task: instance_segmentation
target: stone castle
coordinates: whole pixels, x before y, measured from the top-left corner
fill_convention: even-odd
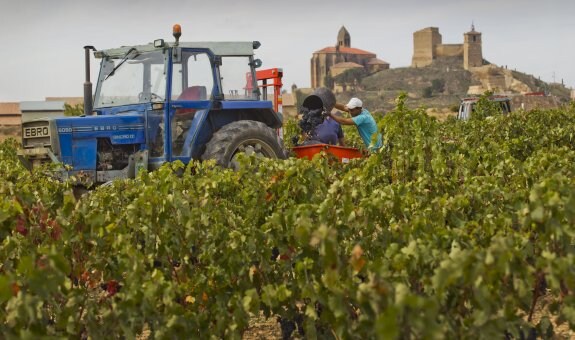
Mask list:
[[[435,60],[445,57],[463,57],[463,68],[467,70],[473,67],[479,67],[483,65],[481,33],[476,31],[473,24],[470,31],[464,34],[464,40],[463,44],[443,44],[441,35],[437,27],[428,27],[413,33],[414,50],[411,67],[421,67],[429,65]]]
[[[369,74],[382,70],[389,69],[390,64],[382,60],[378,59],[374,53],[351,47],[351,39],[349,33],[343,25],[338,33],[336,45],[327,47],[313,53],[311,60],[311,84],[312,88],[322,87],[326,86],[326,79],[330,77],[335,77],[344,72],[351,69],[358,69],[362,68]],[[339,85],[335,84],[336,88]]]

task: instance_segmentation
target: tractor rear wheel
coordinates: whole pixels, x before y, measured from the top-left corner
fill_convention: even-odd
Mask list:
[[[278,141],[277,136],[275,131],[263,123],[256,121],[246,120],[229,123],[213,134],[212,138],[206,145],[206,149],[202,156],[202,160],[214,159],[218,165],[238,169],[238,165],[236,157],[238,153],[244,153],[249,155],[253,154],[260,157],[285,159],[285,154]]]

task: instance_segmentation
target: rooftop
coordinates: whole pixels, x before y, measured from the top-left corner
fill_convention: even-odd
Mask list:
[[[20,106],[20,104],[16,102],[3,102],[5,103],[0,103],[0,115],[21,115]]]
[[[24,101],[20,103],[20,108],[22,112],[29,111],[64,111],[64,101]]]
[[[369,60],[368,65],[389,65],[389,63],[383,60],[376,58],[372,58],[374,59]]]
[[[84,98],[82,97],[46,97],[45,99],[50,102],[59,101],[64,102],[69,105],[76,106],[74,105],[84,104]]]
[[[340,46],[339,49],[339,53],[350,54],[371,55],[375,57],[375,53],[370,52],[356,48]],[[331,46],[333,47],[327,47],[313,53],[315,54],[319,54],[324,53],[328,54],[333,53],[337,53],[336,51],[336,47]]]
[[[341,62],[343,63],[338,63],[332,66],[332,68],[347,68],[345,69],[354,68],[363,68],[363,66],[359,64],[352,62]]]

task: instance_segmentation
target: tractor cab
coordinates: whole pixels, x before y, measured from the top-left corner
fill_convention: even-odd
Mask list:
[[[93,183],[103,183],[116,178],[134,177],[139,169],[155,169],[164,163],[179,160],[186,163],[193,159],[215,159],[221,166],[235,166],[236,155],[240,152],[251,153],[264,157],[283,158],[284,154],[278,132],[282,125],[281,115],[274,110],[273,101],[263,100],[257,81],[256,70],[262,62],[254,57],[254,50],[260,46],[259,42],[179,42],[181,31],[179,25],[174,25],[175,43],[167,43],[161,38],[150,44],[95,51],[94,56],[100,60],[100,70],[93,97],[89,75],[89,51],[93,47],[86,46],[85,116],[79,117],[63,117],[23,123],[21,159],[31,167],[39,163],[54,162],[70,165],[72,170],[62,171],[63,176],[80,175]]]

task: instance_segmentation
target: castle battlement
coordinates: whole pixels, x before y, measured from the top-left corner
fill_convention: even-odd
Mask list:
[[[412,67],[423,67],[431,64],[436,59],[447,57],[461,57],[463,60],[463,65],[466,70],[472,67],[477,67],[483,65],[481,34],[480,32],[476,32],[473,24],[470,32],[464,33],[464,42],[461,44],[443,44],[441,35],[437,27],[428,27],[413,33],[414,52],[412,59]]]

